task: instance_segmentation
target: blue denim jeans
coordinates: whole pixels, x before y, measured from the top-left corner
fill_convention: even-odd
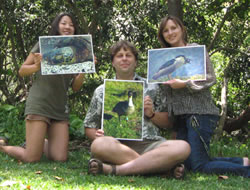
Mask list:
[[[201,115],[195,114],[193,115],[185,115],[177,116],[176,120],[177,130],[177,139],[181,139],[186,141],[190,144],[191,148],[191,154],[185,162],[186,168],[193,171],[197,171],[201,172],[208,173],[222,174],[229,173],[246,177],[250,177],[250,166],[243,166],[243,159],[238,157],[223,158],[223,157],[210,158],[209,153],[209,146],[212,135],[218,121],[219,117],[215,115]]]

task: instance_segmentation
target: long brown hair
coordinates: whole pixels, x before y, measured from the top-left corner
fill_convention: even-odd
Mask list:
[[[163,18],[162,18],[159,29],[158,30],[158,39],[160,43],[163,48],[170,47],[172,46],[168,43],[166,41],[163,36],[163,31],[168,21],[171,20],[177,25],[179,25],[181,27],[182,33],[184,35],[182,35],[184,43],[187,43],[187,34],[186,29],[184,25],[180,19],[174,16],[167,16]]]

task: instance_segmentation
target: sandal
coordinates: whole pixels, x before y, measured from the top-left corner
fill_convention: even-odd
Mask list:
[[[20,147],[24,148],[25,150],[26,146],[26,142],[22,142],[24,143],[20,144]]]
[[[103,169],[103,162],[101,160],[94,158],[93,158],[89,160],[88,165],[88,174],[96,175],[99,174],[104,174]],[[112,169],[112,173],[111,171],[110,175],[116,175],[116,167],[115,165],[111,165]],[[97,172],[95,172],[91,171],[92,167],[93,169],[92,163],[97,163]]]
[[[6,137],[0,136],[0,146],[4,146],[8,145],[8,141]]]

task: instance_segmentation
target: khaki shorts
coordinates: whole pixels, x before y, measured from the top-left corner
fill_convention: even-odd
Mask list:
[[[167,141],[165,140],[154,141],[152,140],[136,141],[120,140],[119,140],[121,143],[129,147],[135,151],[139,154],[140,154],[140,155],[156,148],[161,144]]]
[[[42,121],[46,122],[49,126],[53,123],[51,122],[66,122],[69,126],[69,121],[65,120],[57,120],[42,116],[33,114],[30,114],[26,116],[25,119],[25,120],[38,121]]]

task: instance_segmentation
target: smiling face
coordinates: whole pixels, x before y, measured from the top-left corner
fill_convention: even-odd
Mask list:
[[[172,20],[171,19],[167,21],[165,26],[162,32],[162,35],[165,41],[171,45],[171,47],[176,47],[185,46],[185,43],[183,39],[183,32],[181,27]]]
[[[135,69],[136,67],[136,58],[135,56],[129,48],[121,48],[114,56],[113,58],[112,65],[115,68],[117,79],[131,79],[131,76],[133,79]],[[127,77],[124,78],[124,76],[125,76]]]
[[[70,17],[68,16],[63,16],[60,21],[58,25],[59,33],[61,35],[73,35],[75,31],[74,25]]]

